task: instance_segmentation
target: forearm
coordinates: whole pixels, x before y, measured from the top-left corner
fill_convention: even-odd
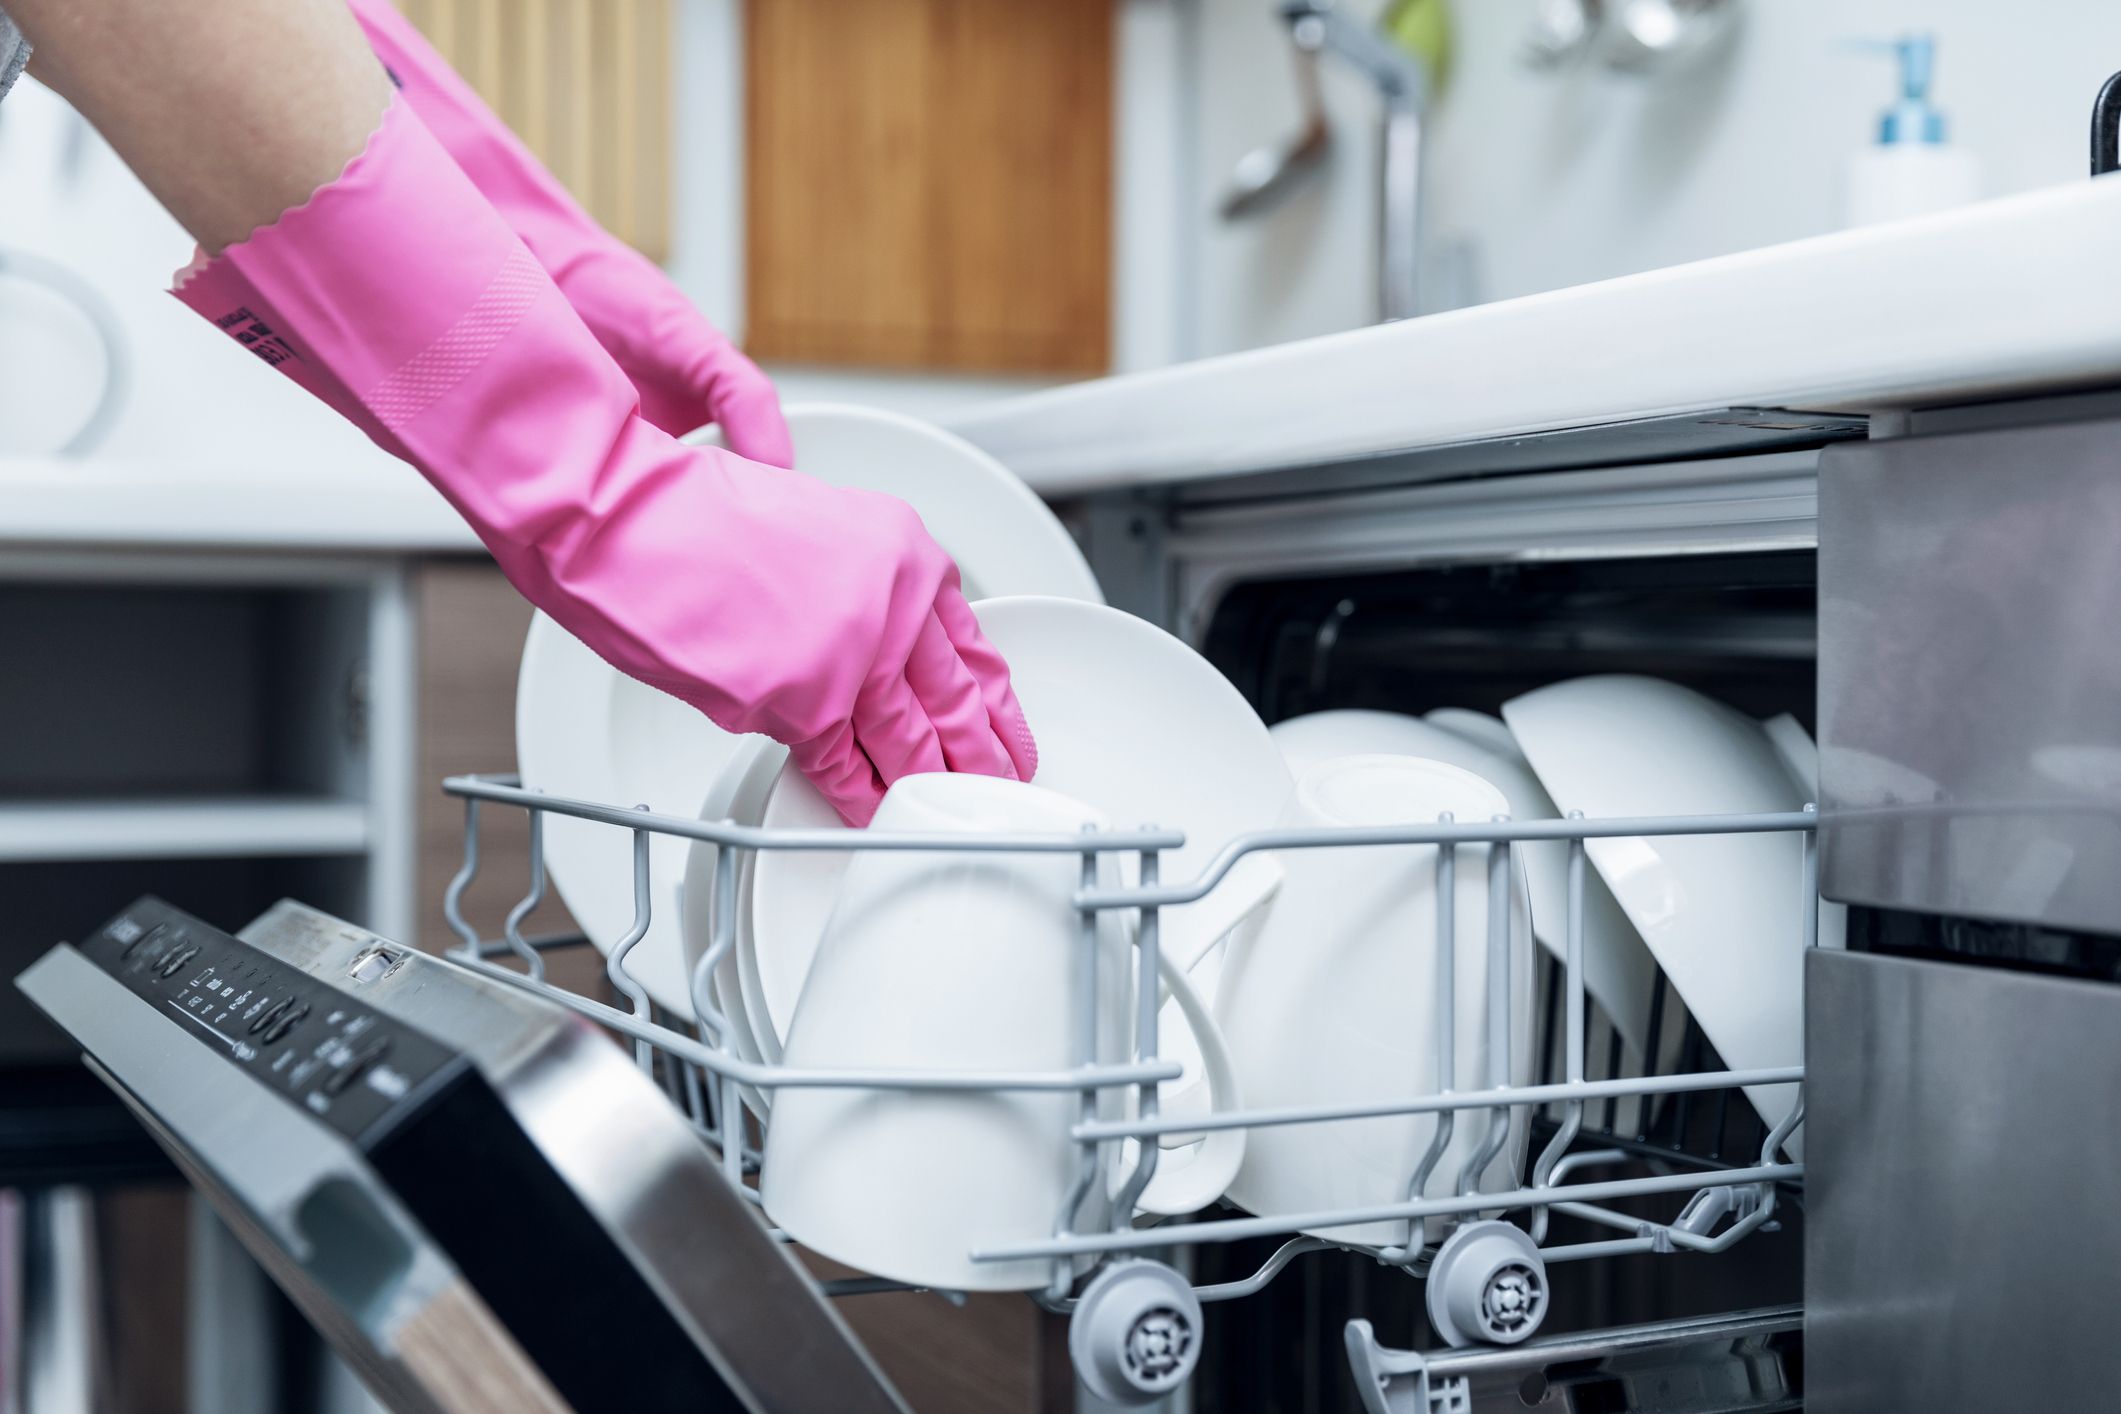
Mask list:
[[[210,253],[241,240],[334,179],[373,133],[390,98],[390,83],[342,0],[7,0],[7,8],[35,46],[34,73],[81,111],[186,230]]]
[[[641,386],[651,417],[672,432],[688,431],[704,418],[697,388],[662,389],[673,352],[720,339],[652,262],[606,233],[544,165],[405,17],[393,0],[350,0],[350,8],[370,45],[416,113],[480,191],[532,250],[602,345]],[[675,409],[656,406],[659,401],[680,403]]]

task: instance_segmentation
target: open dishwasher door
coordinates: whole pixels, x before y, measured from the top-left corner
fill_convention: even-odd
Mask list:
[[[811,1282],[717,1168],[687,1121],[617,1047],[561,1007],[285,901],[233,937],[154,899],[142,899],[79,944],[55,947],[21,976],[19,986],[71,1037],[310,1320],[393,1409],[453,1414],[530,1410],[902,1414],[906,1407]]]

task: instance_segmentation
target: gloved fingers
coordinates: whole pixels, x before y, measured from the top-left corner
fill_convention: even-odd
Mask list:
[[[1033,733],[1012,686],[1007,663],[982,632],[972,609],[955,584],[944,584],[935,596],[934,611],[960,660],[978,684],[992,732],[1009,753],[1018,780],[1033,781],[1038,765],[1038,751]]]
[[[858,746],[853,724],[843,723],[817,737],[789,745],[790,759],[850,826],[866,827],[881,802],[884,786],[870,760]]]
[[[885,788],[906,775],[947,771],[949,767],[936,727],[929,719],[922,702],[903,675],[896,672],[886,679],[872,680],[857,697],[851,718],[856,743]]]
[[[938,617],[931,612],[908,660],[905,672],[906,682],[933,727],[949,770],[1016,779],[1016,768],[1005,744],[996,736],[978,680],[962,660]]]
[[[794,467],[793,446],[774,386],[760,368],[733,346],[727,346],[712,376],[708,390],[708,409],[714,421],[721,427],[729,449],[746,459],[783,468]]]

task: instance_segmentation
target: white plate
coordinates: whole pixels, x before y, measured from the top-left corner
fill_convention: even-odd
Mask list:
[[[1182,642],[1142,619],[1104,606],[1044,597],[1013,597],[975,604],[982,629],[1011,664],[1012,681],[1040,747],[1037,783],[1089,805],[1121,828],[1150,824],[1185,831],[1187,844],[1162,858],[1163,878],[1174,883],[1195,876],[1230,836],[1273,826],[1294,784],[1280,753],[1253,709],[1216,669]],[[784,1038],[849,860],[845,854],[776,852],[761,855],[754,875],[751,915],[759,990],[774,1029]],[[784,771],[768,805],[764,824],[774,828],[837,828],[840,822],[820,795],[794,771]],[[1175,957],[1189,956],[1188,907],[1167,913],[1166,933]],[[751,1018],[763,1046],[765,1029],[756,1011]]]
[[[1369,710],[1336,710],[1286,720],[1269,729],[1299,779],[1313,766],[1341,757],[1372,754],[1425,758],[1471,771],[1503,793],[1511,816],[1520,820],[1560,818],[1561,812],[1514,746],[1506,756],[1429,719]],[[1603,882],[1589,877],[1584,892],[1584,983],[1638,1057],[1643,1056],[1658,966]],[[1567,844],[1554,842],[1523,845],[1517,852],[1526,876],[1533,933],[1556,958],[1566,957]]]
[[[1101,602],[1095,579],[1066,529],[1026,486],[992,458],[952,434],[899,414],[831,404],[790,406],[786,413],[799,469],[831,484],[885,492],[911,502],[936,540],[959,561],[968,594],[1046,594]],[[542,613],[534,617],[519,674],[517,725],[519,769],[527,787],[690,818],[744,739],[724,732],[691,707],[617,672]],[[605,952],[632,926],[633,910],[629,839],[613,828],[558,816],[548,819],[544,844],[548,868],[567,906],[592,942]],[[660,1006],[690,1018],[676,887],[686,863],[687,841],[656,835],[650,849],[654,890],[651,929],[630,956],[629,967]],[[718,445],[716,430],[706,428],[684,439],[693,444]]]
[[[1459,708],[1438,708],[1423,714],[1423,721],[1453,733],[1506,758],[1523,761],[1525,756],[1503,719],[1485,713]]]
[[[0,249],[0,456],[48,456],[67,448],[99,417],[114,380],[121,378],[118,351],[104,342],[119,331],[99,287],[71,268],[32,252]]]
[[[1285,896],[1267,926],[1232,949],[1216,1006],[1246,1107],[1264,1109],[1391,1099],[1434,1093],[1442,1086],[1437,1037],[1441,1017],[1455,1017],[1452,1089],[1471,1090],[1493,1081],[1521,1085],[1529,1080],[1535,1040],[1531,1024],[1532,949],[1521,881],[1510,889],[1510,1044],[1508,1077],[1489,1075],[1488,846],[1468,846],[1458,855],[1453,938],[1437,934],[1435,848],[1422,846],[1378,850],[1337,848],[1285,851]],[[1228,1197],[1261,1217],[1404,1202],[1413,1173],[1439,1126],[1434,1115],[1400,1115],[1255,1129]],[[1447,810],[1461,820],[1485,819],[1508,808],[1504,792],[1469,770],[1441,762],[1385,753],[1332,758],[1305,771],[1281,823],[1298,827],[1360,827],[1431,823]],[[1446,1155],[1432,1173],[1423,1196],[1448,1195],[1488,1133],[1488,1112],[1460,1113]],[[1522,1110],[1511,1114],[1510,1142],[1481,1173],[1482,1188],[1510,1188],[1521,1169],[1528,1124]],[[1410,1223],[1382,1221],[1321,1230],[1335,1242],[1393,1246],[1409,1239]],[[1436,956],[1446,947],[1456,962],[1452,996],[1437,993]]]
[[[1726,1064],[1741,1069],[1802,1064],[1801,838],[1793,833],[1593,840],[1588,855]],[[1689,689],[1652,678],[1616,675],[1583,678],[1542,688],[1505,704],[1504,717],[1556,803],[1594,818],[1798,811],[1807,799],[1759,722]],[[1797,1094],[1794,1086],[1749,1087],[1747,1095],[1771,1127],[1788,1114]],[[1801,1157],[1801,1129],[1787,1147]]]

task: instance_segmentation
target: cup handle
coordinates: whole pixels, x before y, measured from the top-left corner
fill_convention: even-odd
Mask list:
[[[1136,1202],[1140,1211],[1162,1215],[1177,1215],[1197,1211],[1219,1198],[1235,1178],[1244,1156],[1246,1133],[1243,1129],[1209,1130],[1191,1150],[1158,1148],[1157,1171]],[[1211,1113],[1229,1112],[1241,1105],[1235,1069],[1225,1037],[1178,958],[1160,951],[1159,961],[1164,989],[1176,1002],[1197,1043],[1202,1060]],[[1253,906],[1273,896],[1270,888]]]
[[[1190,972],[1219,940],[1242,925],[1276,896],[1286,875],[1283,866],[1269,854],[1256,852],[1240,858],[1227,875],[1205,897],[1193,903],[1162,911],[1164,921],[1162,955],[1175,961],[1180,971]]]

